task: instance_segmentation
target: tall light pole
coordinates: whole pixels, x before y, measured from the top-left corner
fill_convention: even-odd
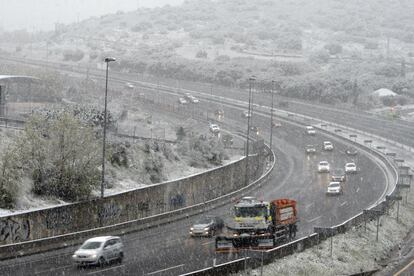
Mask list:
[[[255,77],[253,76],[249,78],[249,94],[248,111],[247,130],[247,140],[245,156],[246,156],[246,167],[245,171],[246,173],[245,178],[246,186],[248,185],[249,181],[249,157],[248,159],[249,154],[249,150],[250,132],[250,119],[252,116],[252,103],[253,97],[252,90],[255,79]]]
[[[273,111],[274,105],[274,90],[275,82],[276,81],[272,80],[271,95],[271,108],[270,131],[270,139],[269,143],[270,149],[272,148],[273,132],[273,115],[274,109]]]
[[[112,57],[106,57],[104,60],[106,64],[106,77],[105,94],[104,115],[103,137],[102,161],[102,165],[101,186],[101,198],[105,197],[104,196],[104,191],[105,171],[105,162],[106,142],[106,135],[107,115],[107,97],[108,83],[108,79],[109,63],[113,61],[116,61],[116,59]]]

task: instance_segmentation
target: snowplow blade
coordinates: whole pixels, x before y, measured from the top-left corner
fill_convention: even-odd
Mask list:
[[[231,237],[217,236],[215,246],[216,244],[216,252],[224,252],[222,253],[233,252],[234,250],[233,241]]]
[[[276,244],[275,241],[275,237],[272,235],[239,235],[241,236],[223,237],[216,237],[216,252],[225,253],[237,252],[244,249],[257,250],[265,250],[269,249],[274,248]]]

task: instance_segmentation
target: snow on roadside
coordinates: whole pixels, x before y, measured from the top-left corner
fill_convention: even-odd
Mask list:
[[[395,203],[388,215],[382,216],[380,220],[379,237],[379,242],[376,242],[376,219],[368,223],[366,232],[363,224],[352,229],[346,233],[334,236],[333,241],[333,258],[330,257],[330,240],[325,240],[320,244],[302,252],[279,259],[268,265],[264,266],[263,275],[348,275],[372,270],[381,269],[385,261],[390,255],[390,251],[402,241],[414,224],[414,192],[408,193],[408,203],[400,204],[399,221],[396,221],[397,207]],[[252,271],[252,275],[260,275],[260,268]],[[405,191],[402,194],[405,201]]]

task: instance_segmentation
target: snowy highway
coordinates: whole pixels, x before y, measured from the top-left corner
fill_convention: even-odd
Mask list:
[[[327,226],[337,224],[354,215],[377,200],[384,189],[386,178],[381,168],[364,154],[358,155],[355,160],[345,155],[344,151],[346,146],[337,141],[330,138],[324,138],[319,134],[313,137],[305,135],[303,127],[292,126],[284,124],[279,128],[275,129],[273,146],[277,157],[277,164],[270,181],[253,195],[265,200],[284,197],[296,199],[299,204],[299,215],[301,220],[299,226],[299,236],[304,236],[310,234],[315,226]],[[189,237],[188,229],[197,217],[190,218],[152,229],[126,235],[122,237],[125,244],[125,259],[123,264],[116,264],[102,268],[88,268],[80,271],[73,265],[70,257],[78,246],[70,246],[64,249],[11,260],[1,261],[0,268],[5,275],[79,275],[111,275],[115,273],[129,275],[175,275],[196,270],[211,265],[216,257],[216,264],[240,257],[236,255],[215,255],[214,250],[214,239],[207,238],[195,239]],[[360,173],[350,176],[345,185],[344,195],[337,197],[326,197],[325,192],[329,178],[329,174],[317,174],[316,165],[321,160],[327,160],[335,167],[343,167],[346,162],[355,161],[361,169]],[[222,106],[225,112],[225,119],[226,125],[231,125],[238,129],[244,129],[245,123],[240,115],[240,110]],[[262,129],[261,135],[267,138],[269,134],[266,127],[269,123],[269,119],[261,116],[256,116],[252,123]],[[227,220],[231,218],[231,205],[226,205],[210,213],[221,216]],[[335,148],[333,152],[322,152],[321,147],[321,142],[326,139],[332,140]],[[304,150],[307,144],[317,145],[318,153],[312,156],[306,156]]]
[[[319,134],[314,137],[306,136],[303,127],[292,126],[282,122],[282,127],[274,129],[273,149],[277,157],[277,164],[270,181],[254,194],[259,198],[265,200],[284,197],[296,199],[299,204],[299,237],[313,233],[313,226],[330,226],[344,221],[372,204],[381,196],[386,184],[386,175],[383,168],[364,154],[358,155],[355,160],[344,154],[345,146],[335,139],[323,137]],[[0,270],[6,275],[97,275],[112,275],[116,273],[128,275],[175,275],[211,266],[215,257],[218,264],[241,256],[233,255],[215,255],[214,250],[214,239],[205,238],[195,239],[189,237],[188,231],[196,216],[156,228],[122,236],[126,246],[124,263],[101,268],[88,268],[84,270],[77,270],[73,264],[70,257],[78,246],[72,246],[59,250],[0,262]],[[373,118],[368,115],[360,115],[323,106],[312,106],[307,104],[291,102],[288,109],[322,119],[343,124],[392,139],[402,143],[413,143],[411,123],[386,121]],[[343,167],[346,162],[355,161],[362,171],[348,178],[343,195],[339,197],[326,197],[325,190],[330,177],[326,174],[317,174],[315,165],[322,160],[328,160],[333,167]],[[228,130],[238,131],[246,129],[244,119],[240,117],[242,109],[225,105],[207,103],[202,101],[197,108],[206,108],[210,110],[217,108],[223,109],[225,113],[224,121],[227,126],[233,126]],[[261,135],[268,141],[269,117],[254,116],[253,124],[261,129]],[[246,93],[237,93],[232,90],[214,91],[214,94],[240,100],[247,100]],[[230,220],[231,205],[227,205],[210,212]],[[255,103],[270,106],[270,95],[258,93]],[[331,140],[335,147],[333,152],[321,152],[321,145],[324,140]],[[304,150],[307,144],[314,144],[318,149],[316,155],[306,157]],[[163,97],[173,103],[177,103],[178,96]],[[123,86],[124,81],[118,81],[118,87]],[[126,77],[114,72],[117,77]],[[205,95],[210,94],[206,87]],[[173,87],[170,94],[176,91]]]

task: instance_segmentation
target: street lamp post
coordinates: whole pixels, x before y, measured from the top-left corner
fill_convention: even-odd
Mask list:
[[[273,132],[273,115],[274,109],[273,111],[274,105],[274,88],[275,82],[276,81],[272,80],[271,95],[271,114],[270,125],[271,123],[270,130],[270,139],[269,143],[270,149],[272,148]]]
[[[249,157],[248,159],[249,154],[249,150],[250,132],[250,119],[252,116],[252,103],[253,97],[252,92],[253,84],[255,80],[255,77],[253,76],[249,78],[249,99],[248,106],[247,135],[246,150],[245,154],[246,158],[246,167],[245,171],[246,173],[245,177],[246,185],[247,186],[249,182]]]
[[[108,83],[108,79],[109,63],[113,61],[116,61],[116,59],[112,57],[106,57],[104,60],[106,64],[106,80],[105,93],[104,114],[103,138],[102,161],[102,165],[101,186],[101,198],[105,197],[104,196],[104,191],[105,171],[105,162],[106,142],[106,135],[107,115],[107,97]]]

